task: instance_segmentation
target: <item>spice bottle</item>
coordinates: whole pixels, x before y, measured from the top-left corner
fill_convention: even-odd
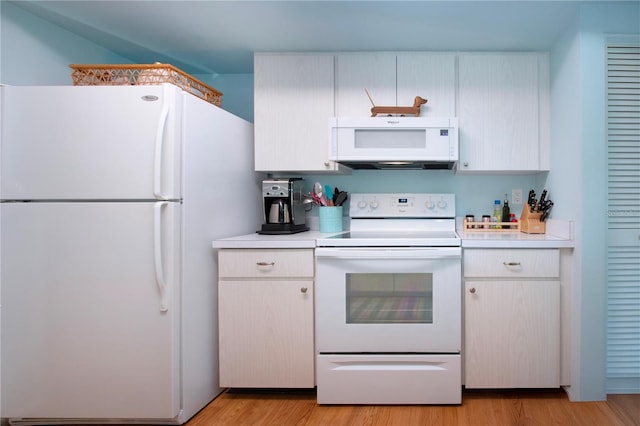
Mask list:
[[[507,194],[505,194],[505,198],[504,203],[502,209],[501,221],[504,222],[509,222],[510,220],[510,208],[508,203]]]
[[[465,229],[469,229],[475,226],[471,224],[473,224],[475,220],[475,216],[469,214],[465,216],[465,221],[467,224],[465,227]]]
[[[493,213],[491,219],[492,224],[491,228],[494,229],[499,229],[502,227],[496,223],[501,222],[502,214],[501,200],[497,199],[494,202],[494,208]]]

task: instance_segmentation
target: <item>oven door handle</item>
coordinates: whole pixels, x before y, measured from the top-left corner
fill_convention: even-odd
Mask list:
[[[401,247],[385,248],[381,247],[369,248],[328,248],[322,247],[315,250],[316,256],[320,258],[353,259],[443,259],[450,258],[452,259],[461,258],[461,247],[423,247],[417,248]]]

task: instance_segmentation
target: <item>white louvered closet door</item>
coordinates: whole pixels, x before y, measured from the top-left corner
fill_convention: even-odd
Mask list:
[[[607,84],[608,202],[609,207],[607,241],[608,250],[607,269],[607,342],[606,393],[640,393],[640,387],[640,37],[609,37],[607,49]]]

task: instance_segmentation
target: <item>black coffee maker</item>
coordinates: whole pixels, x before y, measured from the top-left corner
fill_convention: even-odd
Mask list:
[[[263,211],[263,223],[259,234],[292,234],[309,230],[305,223],[305,209],[303,203],[303,187],[304,181],[300,178],[282,178],[280,179],[270,179],[262,181]]]

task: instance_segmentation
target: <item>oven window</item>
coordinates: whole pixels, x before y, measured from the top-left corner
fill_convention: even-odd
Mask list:
[[[433,323],[432,301],[433,277],[432,273],[346,273],[346,323]]]

